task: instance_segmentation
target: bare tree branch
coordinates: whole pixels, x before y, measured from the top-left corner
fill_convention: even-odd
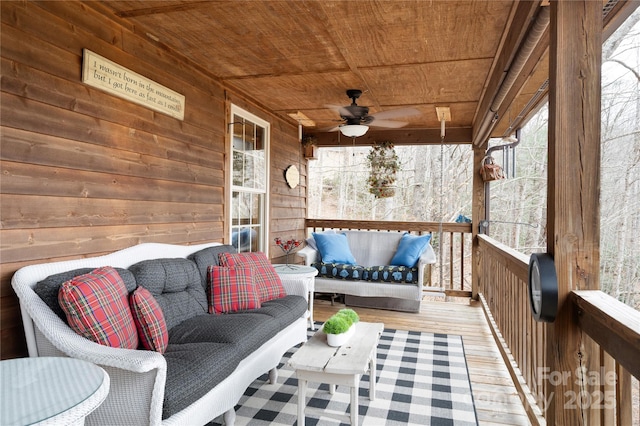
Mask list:
[[[638,81],[640,81],[640,73],[635,69],[631,67],[622,61],[615,59],[609,59],[608,62],[612,62],[616,63],[620,65],[629,71],[635,76]]]

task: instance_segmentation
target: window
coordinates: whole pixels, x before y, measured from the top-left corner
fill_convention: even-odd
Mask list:
[[[232,184],[230,205],[231,209],[231,243],[239,252],[260,251],[266,251],[267,215],[267,209],[268,201],[266,187],[268,180],[268,167],[269,123],[233,105],[231,105],[231,126],[232,130],[231,145],[231,163],[230,167]]]

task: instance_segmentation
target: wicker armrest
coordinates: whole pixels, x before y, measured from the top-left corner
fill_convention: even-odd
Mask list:
[[[296,251],[296,255],[303,257],[305,261],[305,265],[310,266],[314,261],[315,263],[318,253],[318,251],[307,245],[302,249],[297,252]]]
[[[159,369],[166,371],[166,361],[161,354],[151,351],[144,351],[109,347],[95,343],[76,333],[66,324],[32,291],[27,303],[22,303],[21,307],[25,308],[34,325],[47,340],[59,350],[71,357],[85,360],[97,364],[108,366],[139,373]]]
[[[295,295],[300,296],[306,298],[308,297],[308,290],[306,285],[302,281],[298,280],[291,280],[285,279],[281,277],[282,284],[285,291],[287,295]]]

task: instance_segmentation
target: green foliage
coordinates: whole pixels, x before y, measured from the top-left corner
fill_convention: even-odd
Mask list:
[[[328,319],[325,323],[323,327],[323,331],[327,334],[340,334],[344,333],[349,330],[351,326],[359,321],[359,317],[357,313],[352,309],[342,309]]]
[[[328,334],[340,334],[344,333],[348,331],[352,324],[345,316],[336,314],[331,317],[325,322],[323,327],[323,331]]]
[[[359,317],[357,313],[352,309],[342,309],[335,315],[340,315],[348,319],[348,320],[351,324],[355,324],[359,321]]]

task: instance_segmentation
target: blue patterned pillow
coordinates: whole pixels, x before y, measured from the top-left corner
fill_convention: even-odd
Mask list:
[[[336,234],[312,233],[321,256],[323,263],[356,264],[356,260],[351,252],[346,235],[344,233]]]
[[[391,265],[405,266],[411,268],[414,266],[428,245],[432,235],[426,234],[428,235],[417,236],[406,233],[402,236],[395,254],[391,261]]]
[[[316,262],[311,265],[318,270],[318,277],[331,278],[345,280],[362,280],[364,276],[365,270],[364,266],[348,264],[328,263]]]
[[[403,266],[374,266],[365,268],[363,279],[367,281],[376,282],[400,283],[411,284],[416,284],[418,281],[418,267],[410,268]]]

